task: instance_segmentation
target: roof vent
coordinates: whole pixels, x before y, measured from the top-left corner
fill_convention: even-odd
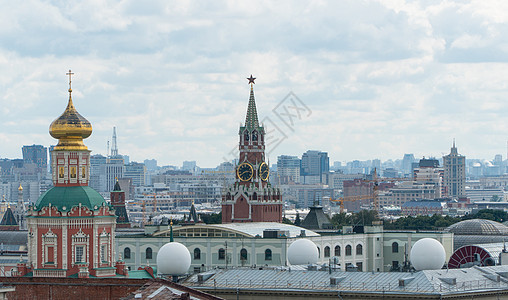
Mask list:
[[[214,275],[216,274],[213,272],[210,272],[206,273],[198,274],[197,277],[198,283],[202,283],[204,282],[210,278]]]
[[[445,278],[438,278],[442,281],[447,284],[452,285],[456,285],[456,278],[454,277],[449,277]]]
[[[330,277],[330,285],[337,285],[341,282],[347,277],[343,276],[340,276],[342,277]]]
[[[408,285],[409,283],[415,279],[415,277],[407,277],[405,278],[400,278],[399,281],[399,287],[404,287]]]

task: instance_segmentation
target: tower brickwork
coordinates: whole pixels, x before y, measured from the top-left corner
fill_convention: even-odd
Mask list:
[[[239,158],[238,165],[236,169],[236,179],[234,184],[230,187],[226,189],[222,199],[222,223],[241,222],[282,222],[282,201],[279,189],[272,187],[269,181],[269,167],[265,160],[265,131],[262,125],[259,124],[253,88],[254,80],[252,76],[248,79],[251,86],[249,101],[245,122],[239,129]]]

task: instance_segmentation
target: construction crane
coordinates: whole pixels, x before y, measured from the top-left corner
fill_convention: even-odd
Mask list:
[[[340,206],[340,213],[343,213],[344,211],[344,202],[352,202],[362,200],[371,199],[375,196],[373,195],[363,195],[361,196],[357,196],[341,197],[337,199],[330,199],[331,202],[338,202]]]
[[[330,199],[330,201],[335,202],[339,202],[340,208],[340,212],[342,213],[344,209],[344,202],[352,202],[356,201],[369,199],[373,199],[373,203],[374,209],[378,212],[380,212],[380,207],[378,198],[379,190],[379,182],[391,182],[408,181],[413,179],[411,178],[379,178],[377,175],[377,171],[375,168],[371,178],[374,178],[369,180],[365,179],[361,181],[366,182],[374,182],[372,194],[353,196],[349,196],[343,197],[336,199]]]

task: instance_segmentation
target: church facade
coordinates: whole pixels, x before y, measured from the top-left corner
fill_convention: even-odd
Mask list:
[[[51,154],[52,158],[52,178],[54,187],[49,190],[38,198],[35,204],[29,206],[27,213],[28,245],[28,264],[18,263],[18,276],[24,276],[31,272],[33,277],[65,277],[76,275],[81,278],[115,276],[117,272],[114,262],[114,234],[116,223],[116,218],[113,206],[107,203],[101,195],[88,186],[90,166],[90,150],[83,144],[83,140],[92,134],[92,125],[76,111],[72,101],[70,83],[69,81],[69,98],[67,107],[62,115],[53,122],[49,129],[50,135],[59,141]]]
[[[236,178],[235,182],[231,187],[227,188],[222,198],[222,223],[247,222],[282,222],[282,202],[280,190],[271,186],[269,182],[269,167],[265,160],[265,129],[259,123],[256,106],[253,88],[255,78],[251,77],[248,79],[251,86],[250,95],[245,123],[239,128],[239,161],[236,170]]]

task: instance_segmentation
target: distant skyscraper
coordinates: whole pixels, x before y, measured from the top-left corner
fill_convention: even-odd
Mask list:
[[[465,185],[466,181],[465,164],[465,156],[459,155],[457,149],[455,145],[455,140],[453,143],[450,154],[443,157],[444,177],[444,184],[447,190],[448,197],[456,198],[465,196]]]
[[[406,177],[409,175],[411,175],[413,170],[412,169],[412,163],[415,162],[415,158],[413,154],[405,154],[402,161],[402,168],[403,176]]]
[[[278,157],[277,164],[277,168],[278,176],[280,180],[280,183],[285,183],[292,182],[299,183],[300,179],[301,160],[296,156],[292,156],[282,155]],[[279,181],[277,179],[277,184]]]
[[[321,183],[323,173],[329,172],[329,158],[327,152],[323,152],[312,150],[310,150],[302,155],[301,164],[301,175],[306,176],[318,176]]]
[[[191,171],[195,171],[194,170],[196,166],[196,161],[184,161],[182,167],[183,170]]]
[[[23,146],[22,149],[23,157],[23,161],[25,164],[29,163],[33,163],[37,165],[37,167],[44,171],[45,172],[47,172],[47,148],[41,145],[32,145],[30,146]]]
[[[136,187],[140,187],[145,185],[146,167],[144,164],[135,162],[130,163],[125,165],[125,170],[124,175],[123,177],[132,179],[132,184]]]
[[[144,163],[148,171],[153,171],[157,170],[157,160],[155,159],[146,159],[145,158]]]

